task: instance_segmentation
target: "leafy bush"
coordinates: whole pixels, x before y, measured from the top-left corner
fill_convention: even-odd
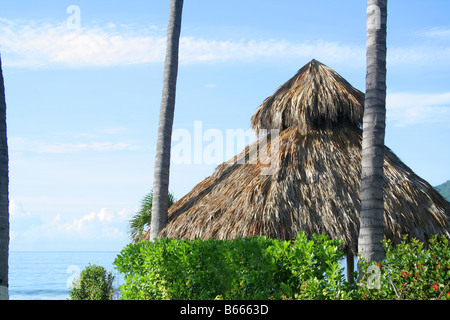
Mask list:
[[[79,278],[75,280],[72,287],[69,291],[69,295],[71,300],[111,300],[113,293],[113,285],[114,277],[111,272],[107,273],[107,272],[103,267],[89,264],[81,273]]]
[[[432,237],[427,245],[415,239],[408,239],[406,235],[400,244],[393,246],[390,241],[385,241],[386,259],[378,264],[369,264],[360,260],[363,276],[358,285],[349,285],[345,280],[340,262],[344,254],[340,249],[341,243],[322,235],[315,235],[309,238],[300,232],[294,241],[281,241],[264,237],[238,238],[231,241],[201,240],[158,239],[154,242],[142,242],[125,247],[114,263],[120,272],[125,275],[125,282],[121,287],[123,299],[378,299],[383,300],[406,299],[450,299],[450,249],[447,237]],[[374,273],[367,272],[370,267]]]
[[[360,289],[358,290],[359,298],[364,299],[413,299],[417,300],[432,299],[450,299],[450,254],[449,239],[446,237],[437,238],[436,236],[432,237],[427,246],[416,239],[409,239],[405,236],[403,240],[400,244],[393,246],[390,241],[385,241],[384,245],[386,252],[386,259],[377,265],[370,265],[364,262],[360,262],[365,275],[360,282]],[[373,273],[367,272],[368,268],[373,269]]]
[[[343,271],[339,262],[344,255],[339,249],[341,242],[334,240],[330,240],[325,236],[314,235],[310,240],[303,233],[299,233],[294,242],[271,239],[265,237],[237,238],[231,241],[209,240],[197,240],[191,241],[176,239],[158,239],[153,242],[141,242],[125,247],[114,263],[120,272],[125,275],[125,282],[121,287],[122,299],[342,299],[349,298],[350,287],[344,280]]]
[[[295,241],[292,245],[285,241],[276,243],[267,249],[272,257],[272,266],[276,266],[275,272],[282,276],[275,280],[280,286],[283,292],[282,297],[289,299],[349,299],[352,292],[352,287],[345,281],[345,277],[340,262],[344,255],[340,248],[343,242],[336,240],[330,240],[326,235],[313,235],[312,239],[308,239],[304,233],[299,233]]]

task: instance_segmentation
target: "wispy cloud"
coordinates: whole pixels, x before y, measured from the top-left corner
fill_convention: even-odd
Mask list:
[[[11,202],[10,209],[13,218],[11,222],[11,247],[21,249],[30,247],[30,243],[36,244],[42,242],[46,243],[58,240],[55,244],[58,249],[58,243],[63,243],[70,248],[71,243],[75,247],[83,241],[87,243],[106,242],[110,241],[113,243],[125,243],[129,241],[129,237],[127,231],[127,222],[131,216],[131,210],[127,209],[115,210],[104,208],[77,216],[68,216],[60,214],[41,219],[23,209],[23,204],[13,198]]]
[[[450,28],[448,27],[441,26],[439,27],[435,27],[429,28],[418,33],[419,35],[424,36],[430,38],[442,40],[450,40]]]
[[[418,43],[417,45],[405,47],[392,46],[388,48],[387,60],[388,66],[401,66],[409,68],[422,68],[428,66],[437,66],[441,68],[450,66],[450,47],[440,44],[434,44],[426,43],[428,44]]]
[[[415,43],[411,44],[397,45],[398,44],[390,45],[388,48],[387,54],[388,66],[401,66],[409,68],[421,68],[427,66],[436,66],[441,68],[450,66],[450,28],[441,26],[439,27],[432,27],[414,33]]]
[[[149,34],[152,28],[142,29],[138,35],[127,26],[108,24],[104,26],[87,26],[80,29],[69,29],[65,23],[52,23],[37,21],[27,21],[21,23],[0,18],[0,40],[6,66],[20,67],[69,66],[77,67],[84,66],[105,66],[138,64],[162,60],[165,46],[165,38]]]
[[[165,52],[166,40],[163,28],[153,27],[144,28],[135,26],[109,23],[102,25],[91,25],[85,24],[79,29],[69,29],[65,23],[50,23],[46,21],[13,21],[0,18],[0,41],[5,66],[26,68],[47,67],[102,67],[126,65],[136,65],[163,61]],[[292,42],[280,39],[264,39],[260,40],[246,39],[234,40],[206,39],[188,35],[180,39],[180,62],[185,64],[205,62],[241,61],[270,58],[296,59],[315,58],[330,64],[342,63],[350,66],[363,67],[365,63],[365,45],[319,40],[306,40],[302,42]],[[432,28],[419,33],[430,39],[431,43],[401,47],[391,46],[388,51],[388,61],[390,65],[421,65],[450,62],[450,48],[439,42],[443,39],[450,39],[450,28]]]
[[[53,23],[34,21],[17,22],[4,19],[0,19],[0,43],[2,47],[4,66],[29,68],[38,67],[61,66],[68,67],[98,67],[140,64],[156,62],[163,62],[166,43],[165,34],[158,28],[133,28],[129,26],[110,24],[103,26],[92,26],[84,25],[79,29],[68,29],[65,23]],[[228,40],[204,39],[193,36],[182,36],[180,43],[180,63],[190,63],[216,61],[243,60],[272,57],[296,58],[301,57],[316,58],[332,62],[343,62],[341,61],[364,63],[364,48],[356,45],[322,41],[306,41],[302,43],[294,43],[282,40]]]
[[[387,119],[392,122],[395,126],[405,126],[423,123],[450,123],[450,92],[444,92],[446,93],[428,94],[404,93],[396,93],[388,94],[387,99]]]
[[[136,151],[142,148],[138,145],[126,142],[94,141],[92,142],[68,142],[54,143],[32,140],[27,138],[17,137],[9,137],[9,148],[13,151],[23,151],[41,153],[71,153],[87,151],[100,152],[125,151]]]
[[[227,41],[203,39],[194,37],[182,37],[180,44],[180,54],[181,60],[185,63],[216,61],[243,60],[249,60],[257,58],[316,58],[330,63],[345,62],[352,62],[360,65],[364,63],[364,48],[351,44],[347,44],[317,40],[318,41],[307,41],[300,43],[295,43],[283,40],[225,40]]]

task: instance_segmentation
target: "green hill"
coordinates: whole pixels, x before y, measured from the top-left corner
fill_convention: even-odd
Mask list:
[[[435,187],[436,190],[448,201],[450,201],[450,180],[448,180],[448,181],[440,185]]]

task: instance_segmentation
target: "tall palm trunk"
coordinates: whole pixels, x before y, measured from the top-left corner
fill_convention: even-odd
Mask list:
[[[162,97],[158,130],[157,146],[154,170],[153,198],[150,237],[150,241],[157,237],[160,231],[164,228],[167,223],[168,217],[168,192],[170,165],[170,153],[175,101],[178,64],[179,41],[181,29],[181,23],[183,0],[171,0],[170,5],[170,11],[167,35],[167,43],[164,72]]]
[[[8,153],[7,138],[6,115],[6,106],[4,82],[3,78],[1,60],[1,55],[0,58],[0,300],[8,299],[8,267],[9,245],[9,208],[8,187],[9,183],[8,172]]]
[[[383,188],[384,177],[383,168],[385,142],[384,144],[385,130],[386,96],[386,52],[387,0],[368,0],[367,15],[367,63],[365,107],[363,121],[362,166],[362,179],[360,225],[358,244],[358,252],[368,261],[380,261],[386,256],[381,242],[384,237],[384,211]]]

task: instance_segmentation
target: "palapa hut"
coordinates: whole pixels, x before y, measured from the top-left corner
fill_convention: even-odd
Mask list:
[[[356,255],[359,226],[361,175],[362,123],[364,94],[353,87],[335,71],[313,59],[272,95],[265,100],[251,119],[251,125],[257,132],[262,129],[279,129],[278,135],[271,131],[233,158],[217,167],[214,173],[196,186],[169,209],[169,223],[161,232],[159,236],[177,238],[228,239],[258,235],[281,239],[292,239],[299,232],[326,234],[333,238],[343,240],[345,253]],[[385,174],[385,235],[395,243],[405,234],[424,240],[434,234],[450,234],[450,204],[436,190],[404,164],[390,149],[386,147],[384,164]],[[269,173],[263,171],[269,169]]]

